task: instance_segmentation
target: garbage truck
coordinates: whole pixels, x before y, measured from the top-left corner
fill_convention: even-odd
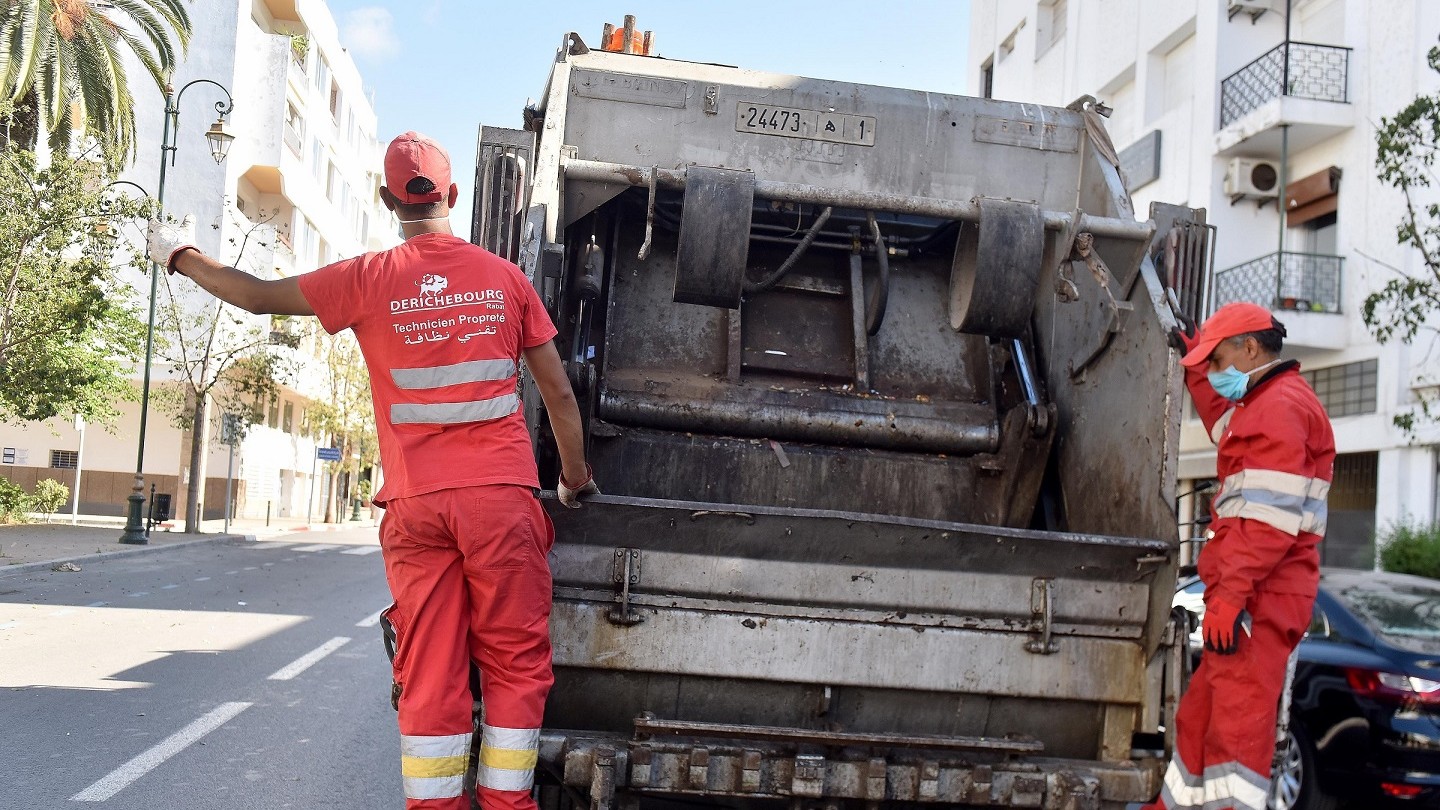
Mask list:
[[[574,32],[563,38],[542,97],[525,108],[522,128],[480,127],[472,241],[517,263],[532,280],[560,333],[556,340],[584,414],[587,453],[603,492],[576,511],[554,507],[554,670],[536,778],[542,808],[925,806],[1118,808],[1158,793],[1183,674],[1185,629],[1170,613],[1178,560],[1175,473],[1182,382],[1165,335],[1183,318],[1202,314],[1212,235],[1203,210],[1159,204],[1137,219],[1099,101],[1086,97],[1065,108],[797,77],[659,57],[629,19],[592,49]],[[542,480],[555,482],[559,468],[539,396],[521,381]]]

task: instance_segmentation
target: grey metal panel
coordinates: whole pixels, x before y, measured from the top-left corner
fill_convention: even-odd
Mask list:
[[[580,159],[672,168],[695,164],[750,169],[760,178],[821,185],[835,190],[864,191],[966,200],[982,194],[1034,201],[1051,210],[1072,210],[1081,165],[1077,153],[980,142],[975,139],[976,119],[982,116],[1040,128],[1084,131],[1083,116],[1078,112],[1042,106],[820,80],[666,60],[640,59],[594,51],[571,58],[577,79],[592,70],[689,82],[689,98],[697,98],[707,86],[715,85],[719,114],[706,115],[701,104],[691,103],[684,108],[646,106],[646,138],[634,137],[634,117],[617,113],[617,107],[637,107],[632,102],[570,96],[565,117],[565,142],[577,146]],[[734,110],[743,101],[797,110],[826,111],[875,119],[874,147],[736,131]]]
[[[823,682],[840,686],[883,684],[890,688],[1050,699],[1063,694],[1067,700],[1119,703],[1139,702],[1141,697],[1131,685],[1143,682],[1144,652],[1133,641],[1069,638],[1056,655],[1016,659],[1022,638],[1010,635],[937,627],[918,633],[911,627],[772,618],[761,622],[744,612],[716,613],[660,608],[645,610],[645,622],[622,628],[607,622],[605,604],[556,601],[551,620],[555,666],[704,675],[713,677],[793,683]],[[727,633],[712,632],[716,624],[729,628]],[[996,667],[999,661],[1013,662],[1012,666]]]
[[[675,302],[738,309],[747,262],[755,177],[749,172],[694,166],[688,170],[676,263],[677,271],[673,297]]]

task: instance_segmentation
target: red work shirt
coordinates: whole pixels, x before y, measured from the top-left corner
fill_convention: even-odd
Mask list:
[[[1213,502],[1212,539],[1207,542],[1198,562],[1199,573],[1206,586],[1206,598],[1219,597],[1243,609],[1254,593],[1261,591],[1314,597],[1318,588],[1319,544],[1326,530],[1328,492],[1333,476],[1335,445],[1330,421],[1314,392],[1300,375],[1298,363],[1290,360],[1267,373],[1241,400],[1233,403],[1219,396],[1208,382],[1202,366],[1187,369],[1187,384],[1200,416],[1217,447],[1217,476],[1221,487]]]
[[[329,334],[353,328],[369,372],[385,483],[375,497],[376,503],[452,488],[489,484],[539,485],[535,461],[518,396],[518,371],[522,350],[549,342],[557,333],[533,286],[516,266],[455,236],[423,233],[388,251],[343,260],[299,277],[299,288]]]

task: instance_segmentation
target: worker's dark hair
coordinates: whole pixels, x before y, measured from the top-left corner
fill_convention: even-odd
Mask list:
[[[1236,337],[1241,340],[1248,337],[1255,339],[1261,348],[1271,355],[1277,355],[1283,350],[1283,340],[1287,335],[1287,331],[1283,324],[1272,316],[1271,321],[1273,325],[1270,329],[1247,333]]]

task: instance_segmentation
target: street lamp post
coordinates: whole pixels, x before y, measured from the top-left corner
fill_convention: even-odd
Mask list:
[[[187,89],[197,84],[211,84],[225,94],[225,100],[214,103],[219,118],[206,133],[212,156],[218,164],[224,160],[234,136],[224,130],[225,116],[233,111],[233,97],[223,85],[209,79],[198,79],[185,84],[177,94],[169,84],[165,89],[165,111],[157,201],[157,216],[163,215],[167,168],[174,163],[177,147],[174,141],[179,121],[180,101]],[[148,543],[143,517],[145,499],[143,469],[148,412],[158,279],[161,268],[152,261],[145,354],[136,469],[132,493],[128,498],[127,521],[119,543],[140,545]]]

